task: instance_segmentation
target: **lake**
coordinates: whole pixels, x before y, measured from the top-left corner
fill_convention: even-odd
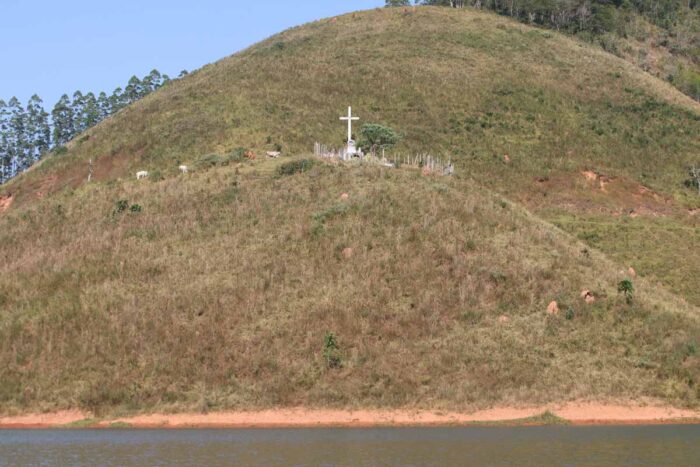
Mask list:
[[[700,465],[700,425],[658,425],[654,426],[562,426],[516,427],[391,428],[230,429],[160,430],[107,429],[101,430],[0,430],[0,465],[250,465],[255,466],[284,465],[398,465],[402,466],[433,465],[503,465],[532,466],[555,465],[570,466],[667,465],[671,466]]]

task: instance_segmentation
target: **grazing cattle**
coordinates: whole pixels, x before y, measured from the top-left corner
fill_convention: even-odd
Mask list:
[[[184,174],[188,173],[188,167],[186,165],[182,165],[180,166],[179,167],[179,171]]]
[[[148,177],[149,173],[146,171],[140,171],[136,173],[136,176],[137,180],[140,180],[144,178]]]

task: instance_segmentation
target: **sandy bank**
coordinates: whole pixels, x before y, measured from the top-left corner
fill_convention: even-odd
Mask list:
[[[91,427],[129,426],[136,428],[219,428],[328,427],[332,426],[349,427],[394,426],[445,426],[481,423],[490,424],[538,424],[550,422],[555,418],[539,418],[543,413],[548,412],[572,424],[648,424],[671,423],[700,423],[700,411],[658,406],[633,406],[586,403],[569,403],[571,404],[520,408],[498,407],[469,413],[407,410],[332,410],[296,408],[275,409],[255,411],[165,414],[151,414],[83,422],[91,415],[78,411],[68,411],[45,414],[30,414],[18,416],[0,417],[0,428],[47,428],[60,426]]]

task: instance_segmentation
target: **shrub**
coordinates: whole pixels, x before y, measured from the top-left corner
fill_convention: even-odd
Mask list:
[[[244,159],[245,153],[249,150],[244,147],[238,147],[231,151],[226,157],[226,163],[237,162],[242,162]]]
[[[149,174],[149,178],[152,182],[156,182],[164,180],[164,176],[160,170],[154,170]]]
[[[632,302],[634,289],[632,281],[629,279],[624,279],[618,283],[618,293],[623,293],[625,297],[626,302],[629,304]]]
[[[214,167],[221,164],[222,160],[220,156],[216,154],[209,154],[199,158],[197,162],[197,166],[203,168],[209,168]]]
[[[338,203],[322,211],[314,213],[312,216],[313,219],[320,224],[324,223],[328,220],[334,217],[344,214],[348,210],[348,206],[346,204]]]
[[[283,176],[292,175],[298,173],[302,173],[308,170],[317,163],[312,159],[300,159],[284,163],[277,169],[278,175]]]
[[[362,125],[360,131],[362,138],[359,144],[363,149],[372,151],[373,153],[378,149],[386,149],[392,147],[401,140],[401,136],[391,128],[376,124],[370,123]]]
[[[568,307],[565,313],[565,319],[568,320],[573,320],[575,316],[575,311],[572,307]]]
[[[324,349],[323,354],[327,364],[328,368],[340,368],[342,363],[341,360],[340,352],[336,337],[333,332],[329,332],[325,334],[324,343]]]
[[[129,209],[131,213],[139,213],[142,211],[142,207],[138,204],[132,204]]]
[[[129,204],[128,200],[120,200],[116,202],[115,212],[114,210],[114,214],[119,214],[127,210],[129,206]]]

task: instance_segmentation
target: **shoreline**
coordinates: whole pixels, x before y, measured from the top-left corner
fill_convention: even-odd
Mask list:
[[[489,426],[522,426],[563,424],[570,425],[640,425],[675,424],[700,424],[700,410],[679,409],[665,406],[632,406],[590,403],[571,403],[560,405],[537,406],[526,408],[498,407],[469,413],[421,410],[350,410],[287,408],[247,411],[236,411],[203,413],[160,413],[96,419],[91,414],[76,410],[41,414],[28,414],[13,416],[0,416],[0,429],[48,429],[63,428],[68,429],[107,428],[162,429],[209,428],[330,428],[412,427]]]

